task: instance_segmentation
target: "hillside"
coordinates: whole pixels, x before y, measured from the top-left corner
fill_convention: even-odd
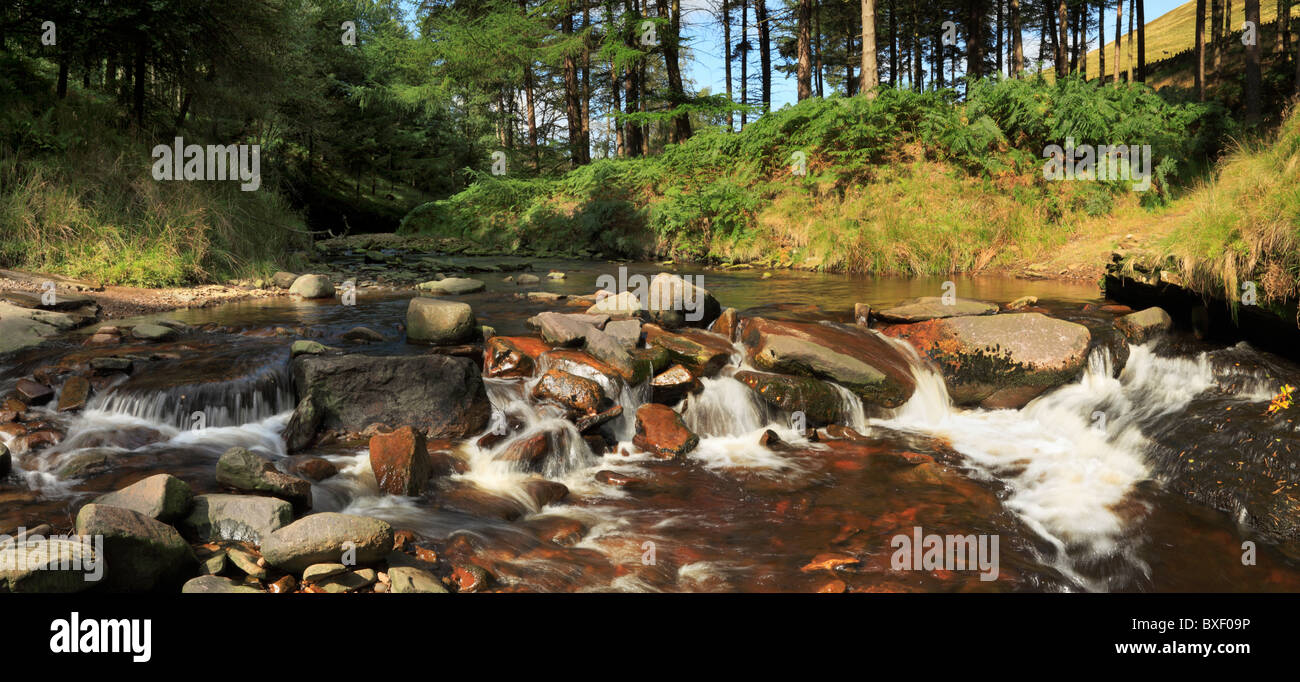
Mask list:
[[[1193,86],[1194,72],[1188,69],[1162,69],[1160,62],[1174,59],[1180,55],[1194,50],[1196,1],[1192,0],[1146,23],[1145,38],[1149,77],[1148,82],[1157,89],[1167,85],[1189,88]],[[1264,54],[1277,49],[1278,36],[1271,28],[1277,17],[1276,3],[1260,2],[1260,22],[1266,26],[1260,32]],[[1130,52],[1127,7],[1125,6],[1124,31],[1121,37],[1121,62],[1122,78],[1130,66],[1136,68],[1136,34]],[[1239,33],[1244,19],[1244,2],[1232,3],[1229,25],[1234,35],[1226,39],[1225,48],[1241,47]],[[1113,10],[1108,10],[1108,32],[1105,45],[1106,77],[1110,78],[1114,71],[1114,61]],[[1098,72],[1099,62],[1098,49],[1091,49],[1086,56],[1086,72],[1093,78]],[[1209,45],[1212,22],[1207,15],[1205,30],[1207,43],[1207,74],[1213,74],[1213,62]],[[1300,5],[1292,8],[1292,16],[1300,16]],[[1221,64],[1221,69],[1231,65]],[[1095,32],[1090,38],[1096,40]]]

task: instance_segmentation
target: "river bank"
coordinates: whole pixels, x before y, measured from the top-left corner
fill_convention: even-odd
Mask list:
[[[1264,412],[1281,383],[1300,382],[1295,366],[1245,347],[1207,343],[1168,323],[1155,309],[1137,313],[1101,298],[1094,283],[990,277],[898,279],[750,269],[406,252],[377,243],[368,249],[322,247],[318,297],[281,295],[90,324],[0,359],[0,389],[10,398],[2,434],[13,468],[0,484],[0,530],[48,525],[47,534],[90,530],[134,539],[103,547],[107,569],[151,557],[144,583],[94,587],[102,590],[279,591],[932,591],[1300,589],[1289,467],[1290,421]],[[900,569],[891,563],[893,538],[933,533],[999,537],[997,580],[970,571]],[[650,301],[704,301],[701,318],[691,321]],[[641,291],[699,285],[704,295],[635,297]],[[1257,565],[1240,562],[1243,540],[1259,543]],[[602,277],[629,284],[629,293],[600,294]],[[31,571],[6,576],[10,589],[30,589]],[[349,279],[358,286],[352,305],[341,296]],[[1190,546],[1203,561],[1196,567],[1180,559]],[[360,549],[348,564],[344,542]]]

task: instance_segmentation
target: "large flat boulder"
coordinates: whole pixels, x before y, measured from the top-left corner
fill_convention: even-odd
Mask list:
[[[342,563],[349,566],[373,563],[385,558],[393,549],[394,532],[389,524],[379,519],[331,512],[325,512],[308,516],[274,532],[264,539],[260,549],[267,562],[281,569],[299,574],[313,564],[328,563]]]
[[[75,328],[78,324],[78,318],[65,313],[26,308],[6,303],[0,302],[0,353],[6,353],[39,344],[49,337]]]
[[[830,322],[803,322],[770,320],[758,316],[742,320],[740,331],[751,364],[761,370],[833,381],[855,393],[867,404],[895,408],[908,400],[916,388],[907,360],[899,350],[869,329]]]
[[[998,311],[998,305],[971,299],[955,298],[946,303],[942,297],[929,296],[910,299],[895,306],[871,312],[877,317],[888,322],[899,323],[908,323],[962,316],[992,315]]]
[[[300,402],[286,429],[285,438],[291,450],[298,450],[310,443],[319,429],[330,429],[357,434],[373,423],[395,427],[409,425],[422,431],[430,438],[456,438],[469,436],[482,430],[490,419],[491,409],[477,363],[467,358],[438,354],[395,356],[374,356],[352,354],[337,356],[301,356],[293,360],[293,375]]]
[[[439,280],[429,281],[419,284],[417,288],[423,291],[427,291],[436,295],[460,295],[482,291],[485,287],[485,283],[479,279],[450,277]]]
[[[1019,408],[1044,391],[1072,380],[1085,366],[1091,338],[1089,330],[1083,325],[1048,317],[1039,313],[1016,313],[987,316],[946,318],[886,328],[885,333],[908,342],[937,365],[944,378],[953,401],[960,405],[978,405],[988,408]]]

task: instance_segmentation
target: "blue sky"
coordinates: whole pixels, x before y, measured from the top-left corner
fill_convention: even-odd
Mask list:
[[[707,7],[721,4],[716,0],[683,0],[683,31],[691,42],[692,56],[685,62],[687,74],[698,88],[708,88],[713,92],[725,92],[725,68],[723,50],[722,28]],[[796,83],[793,76],[787,77],[775,71],[773,78],[773,106],[776,108],[796,100]],[[1148,24],[1161,15],[1183,4],[1187,0],[1147,0],[1144,4],[1144,17]],[[1027,60],[1038,55],[1036,31],[1025,31],[1025,54]],[[1112,9],[1106,13],[1107,27],[1105,35],[1113,42],[1114,24],[1114,13]],[[757,71],[757,50],[751,52],[751,74]],[[1091,48],[1096,48],[1096,29],[1091,30]],[[780,4],[779,0],[768,0],[770,9],[775,10]],[[1126,36],[1128,20],[1126,4],[1123,28]],[[738,24],[733,29],[733,42],[738,42]],[[756,32],[751,25],[751,41],[756,41]],[[738,75],[739,64],[733,66]],[[755,89],[751,84],[751,98]],[[831,0],[845,2],[853,0]]]

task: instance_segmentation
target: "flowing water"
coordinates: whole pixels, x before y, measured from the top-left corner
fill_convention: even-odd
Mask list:
[[[682,461],[660,461],[632,448],[633,414],[649,392],[593,375],[625,412],[613,427],[620,444],[597,456],[560,411],[525,399],[534,379],[485,379],[494,414],[487,430],[510,434],[492,445],[477,440],[431,443],[464,461],[464,467],[418,499],[380,494],[363,444],[320,446],[302,454],[326,457],[340,473],[313,486],[315,510],[374,515],[408,530],[450,562],[471,557],[492,573],[495,589],[551,591],[808,591],[821,589],[879,591],[1252,591],[1300,589],[1300,562],[1295,540],[1257,530],[1274,484],[1300,479],[1290,447],[1296,438],[1291,422],[1263,415],[1281,383],[1300,383],[1300,372],[1290,363],[1244,346],[1215,347],[1179,336],[1130,349],[1122,370],[1106,345],[1097,344],[1081,377],[1014,411],[953,407],[941,377],[904,344],[918,388],[906,405],[874,413],[840,388],[849,431],[813,440],[731,375],[744,366],[742,353],[678,408],[701,444]],[[84,412],[40,416],[67,436],[52,447],[25,453],[10,433],[0,436],[15,453],[15,471],[0,482],[0,530],[45,522],[67,529],[77,508],[95,496],[164,470],[187,480],[198,492],[215,492],[214,463],[232,445],[248,447],[286,465],[290,460],[280,436],[294,404],[287,346],[296,337],[342,347],[342,332],[362,324],[387,337],[363,352],[387,354],[428,352],[404,343],[401,327],[409,291],[362,292],[356,306],[275,299],[180,311],[164,316],[196,327],[175,342],[87,350],[82,332],[0,359],[0,396],[43,366],[71,366],[95,355],[134,355],[145,365],[129,377],[99,387]],[[676,270],[698,275],[724,305],[792,318],[849,320],[854,302],[888,305],[911,296],[943,294],[940,280],[899,280],[811,274]],[[893,539],[919,528],[926,534],[998,537],[998,580],[985,581],[973,570],[895,570]],[[955,280],[959,295],[1002,303],[1030,293],[1055,315],[1103,331],[1114,315],[1083,307],[1101,300],[1091,285],[986,278]],[[526,317],[555,306],[516,298],[514,287],[487,273],[488,291],[461,297],[500,334],[524,334]],[[534,475],[498,458],[513,440],[545,431],[553,449],[541,475],[569,487],[568,498],[539,506]],[[557,261],[533,266],[566,270],[569,278],[542,286],[558,293],[591,293],[597,276],[617,270],[607,263]],[[1207,491],[1198,460],[1241,475]],[[804,568],[829,556],[855,559],[834,573]],[[626,488],[600,482],[610,471],[636,481]],[[766,448],[758,441],[770,428],[785,444]],[[1241,562],[1247,540],[1258,547],[1254,566]],[[629,272],[654,274],[654,265],[629,265]]]

